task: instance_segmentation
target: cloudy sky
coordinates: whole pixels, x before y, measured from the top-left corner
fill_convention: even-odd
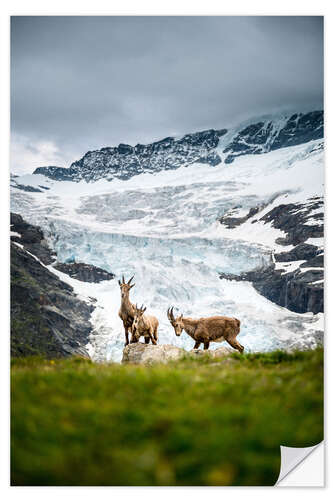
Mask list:
[[[176,135],[209,128],[222,128],[256,115],[278,111],[322,109],[323,91],[323,23],[321,17],[11,17],[11,156],[12,170],[17,173],[30,172],[36,167],[47,165],[68,166],[88,151],[122,143],[147,143],[171,135]]]

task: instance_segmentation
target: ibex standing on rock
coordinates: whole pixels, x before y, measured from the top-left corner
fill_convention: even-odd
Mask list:
[[[223,316],[215,316],[207,318],[194,319],[190,318],[184,318],[182,314],[176,318],[173,316],[173,307],[167,311],[168,318],[174,329],[177,336],[180,336],[183,328],[188,335],[190,335],[195,341],[194,349],[198,349],[201,343],[205,344],[203,349],[207,350],[211,341],[214,342],[221,342],[224,340],[228,342],[230,346],[236,349],[241,353],[244,351],[244,347],[235,339],[240,330],[240,321],[235,318],[231,318]]]
[[[122,321],[125,331],[125,345],[129,344],[128,332],[131,332],[131,329],[133,322],[136,310],[135,306],[130,302],[129,297],[129,292],[131,288],[135,286],[135,284],[130,285],[134,276],[131,277],[127,284],[125,281],[124,276],[122,276],[122,282],[118,281],[121,291],[121,304],[120,309],[118,314]]]
[[[150,339],[155,346],[157,344],[158,336],[158,329],[159,323],[156,317],[149,315],[145,315],[146,307],[141,306],[141,308],[136,307],[136,312],[133,323],[132,328],[132,334],[131,343],[135,343],[139,341],[140,336],[144,336],[146,345]]]

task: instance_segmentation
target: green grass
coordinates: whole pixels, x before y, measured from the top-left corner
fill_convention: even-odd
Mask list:
[[[188,359],[178,362],[150,367],[112,364],[94,364],[88,360],[74,359],[48,361],[40,358],[13,359],[12,368],[12,390],[11,465],[13,485],[272,485],[277,481],[280,465],[280,445],[300,447],[315,445],[323,439],[323,350],[319,350],[289,354],[278,352],[263,354],[235,355],[220,360],[200,359]]]

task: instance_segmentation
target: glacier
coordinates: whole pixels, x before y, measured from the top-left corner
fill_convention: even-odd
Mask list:
[[[58,181],[40,174],[20,176],[14,180],[22,186],[45,187],[42,192],[28,192],[12,188],[11,209],[30,223],[39,225],[61,262],[83,262],[101,267],[116,274],[117,278],[135,276],[135,286],[131,292],[131,301],[143,305],[160,320],[159,343],[167,343],[188,349],[193,348],[193,340],[183,332],[182,337],[176,337],[166,315],[168,306],[175,306],[175,310],[192,317],[208,316],[217,314],[237,317],[241,322],[240,341],[246,352],[315,347],[323,339],[323,314],[294,313],[269,301],[258,293],[249,282],[234,282],[219,278],[219,272],[238,274],[274,264],[274,252],[293,247],[281,246],[276,242],[283,232],[259,220],[260,216],[281,202],[305,202],[313,196],[322,196],[324,179],[323,162],[323,139],[318,140],[261,154],[244,155],[233,159],[233,163],[216,166],[198,163],[173,170],[164,170],[154,173],[143,173],[127,179],[99,180],[94,183]],[[118,316],[120,294],[117,279],[96,284],[80,282],[55,269],[50,264],[49,269],[71,285],[81,298],[96,298],[96,308],[92,315],[94,329],[88,348],[92,359],[99,361],[120,361],[124,342],[123,326]],[[229,211],[244,214],[257,205],[262,206],[260,213],[232,230],[221,225],[218,219]],[[323,247],[322,238],[314,238],[317,247]]]

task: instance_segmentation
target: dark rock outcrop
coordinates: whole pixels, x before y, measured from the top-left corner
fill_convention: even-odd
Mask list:
[[[308,260],[310,261],[317,256],[318,251],[318,247],[314,245],[303,243],[299,244],[288,252],[281,252],[274,255],[276,262],[289,262],[301,260]]]
[[[52,266],[58,270],[67,274],[71,277],[81,281],[87,282],[98,283],[105,280],[109,280],[114,279],[115,275],[101,268],[91,265],[83,263],[62,263],[58,262]]]
[[[275,207],[260,219],[266,223],[271,223],[272,226],[285,232],[286,236],[275,241],[282,245],[298,245],[305,242],[308,238],[316,238],[323,237],[324,233],[323,221],[324,215],[323,199],[319,197],[309,199],[306,203],[299,203],[281,204]]]
[[[43,192],[43,190],[32,186],[15,183],[12,182],[11,185],[14,188],[28,192]]]
[[[305,114],[301,113],[292,115],[288,121],[284,128],[282,128],[276,136],[271,146],[271,150],[275,150],[284,147],[292,146],[305,143],[315,139],[323,138],[324,134],[324,118],[323,111],[315,111]]]
[[[319,270],[301,273],[299,269],[290,273],[282,273],[279,271],[273,271],[265,273],[259,273],[250,277],[254,287],[263,295],[270,300],[292,311],[300,313],[311,312],[315,314],[324,311],[324,296],[323,283],[316,283],[316,281],[321,281],[324,277],[323,270]]]
[[[92,329],[89,319],[94,306],[78,299],[71,286],[63,282],[52,273],[30,254],[12,242],[11,247],[11,356],[41,355],[50,358],[66,357],[74,354],[89,357],[84,346],[88,343],[90,333]]]
[[[323,251],[313,244],[305,243],[309,238],[318,238],[323,237],[323,199],[319,197],[313,197],[302,203],[279,204],[259,219],[266,224],[270,224],[275,228],[284,232],[286,236],[275,239],[277,244],[284,245],[295,245],[290,251],[278,252],[273,255],[276,263],[285,263],[284,269],[273,263],[271,266],[238,275],[222,273],[219,277],[226,279],[239,281],[244,280],[252,282],[255,289],[268,299],[295,312],[302,313],[310,311],[314,313],[323,312],[324,304],[324,260]],[[242,224],[263,208],[255,206],[251,209],[245,217],[232,217],[232,213],[239,208],[235,206],[228,214],[219,219],[222,224],[231,229]],[[296,269],[288,273],[288,263],[292,263],[301,261]],[[257,219],[251,222],[256,223]]]
[[[242,217],[237,217],[232,215],[233,212],[239,208],[240,207],[234,207],[234,209],[229,210],[227,214],[223,216],[218,219],[220,223],[224,225],[229,229],[233,229],[239,226],[255,215],[264,208],[268,204],[261,204],[254,207],[251,207],[246,215]]]
[[[219,138],[226,134],[227,130],[211,130],[204,131],[186,135],[180,139],[169,137],[157,142],[146,145],[139,144],[135,146],[120,144],[116,147],[106,147],[96,151],[88,151],[80,160],[73,163],[68,169],[53,167],[38,167],[33,174],[42,174],[57,180],[69,180],[77,182],[84,180],[88,182],[94,182],[102,178],[109,180],[116,178],[124,180],[144,172],[150,173],[179,168],[181,166],[187,166],[195,162],[206,163],[215,166],[222,162],[215,149],[219,142]]]
[[[18,233],[21,236],[11,236],[11,240],[16,242],[24,246],[24,248],[40,259],[42,263],[49,265],[55,260],[56,254],[48,246],[43,234],[42,230],[38,227],[25,222],[20,214],[11,213],[10,216],[11,231]]]
[[[41,174],[53,179],[58,180],[66,180],[71,181],[72,177],[68,168],[59,167],[55,166],[45,166],[43,167],[39,167],[35,169],[34,174]]]
[[[71,286],[62,281],[43,264],[50,264],[54,259],[54,254],[47,246],[40,228],[27,223],[18,214],[11,214],[11,229],[22,236],[11,235],[11,356],[41,355],[49,358],[66,357],[74,354],[88,357],[88,353],[85,347],[89,340],[89,336],[92,330],[90,319],[91,314],[94,309],[92,302],[88,303],[79,299]]]
[[[273,302],[290,310],[298,313],[313,312],[314,314],[324,311],[324,289],[323,285],[324,273],[323,269],[304,271],[304,269],[298,269],[292,272],[285,272],[276,269],[274,264],[269,267],[264,269],[259,269],[238,275],[223,273],[220,274],[220,278],[224,279],[240,281],[250,281],[258,292]]]
[[[274,127],[274,121],[262,121],[248,126],[239,132],[226,147],[223,152],[229,153],[225,160],[225,163],[231,163],[236,157],[248,154],[260,154],[282,148],[302,144],[313,140],[322,138],[324,135],[324,120],[323,111],[315,111],[304,114],[302,113],[294,114],[290,117],[282,128]]]

